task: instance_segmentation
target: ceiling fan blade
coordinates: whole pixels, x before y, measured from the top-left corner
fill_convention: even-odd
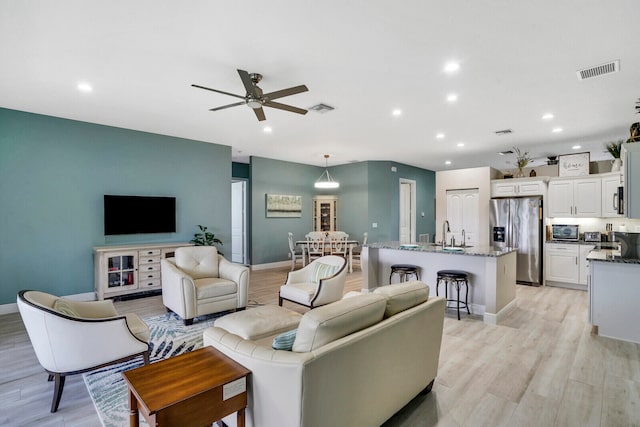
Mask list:
[[[266,117],[264,112],[262,108],[257,108],[259,109],[253,109],[254,112],[259,121],[263,121],[266,120]]]
[[[307,85],[300,85],[298,86],[289,88],[276,91],[269,93],[263,95],[263,98],[267,100],[272,100],[304,92],[308,91]]]
[[[260,98],[260,94],[257,93],[256,88],[248,72],[243,70],[237,69],[238,72],[245,88],[247,92],[247,94],[255,98]]]
[[[242,102],[239,102],[223,106],[214,108],[212,108],[208,111],[217,111],[225,109],[232,107],[238,106],[246,104],[246,102],[244,101],[240,101]]]
[[[194,84],[190,85],[193,87],[194,87],[219,93],[235,97],[244,99],[245,97],[246,96],[242,96],[223,91],[206,87]]]
[[[283,110],[300,114],[306,114],[307,110],[289,105],[271,101],[268,101],[263,103],[264,106],[268,106],[269,107]]]

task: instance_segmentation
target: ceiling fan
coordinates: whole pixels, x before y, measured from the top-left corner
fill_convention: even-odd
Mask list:
[[[308,89],[305,85],[301,85],[264,94],[261,88],[256,85],[262,80],[262,75],[257,73],[249,73],[246,71],[237,69],[247,94],[243,96],[231,93],[194,84],[192,86],[198,88],[215,92],[243,99],[242,101],[227,105],[210,109],[210,111],[216,111],[241,105],[248,105],[254,112],[259,121],[265,121],[266,117],[262,107],[269,107],[306,115],[307,110],[293,106],[272,101],[280,98],[308,91]]]

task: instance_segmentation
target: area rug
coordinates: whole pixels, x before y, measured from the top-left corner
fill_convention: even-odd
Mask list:
[[[128,388],[120,373],[143,365],[142,357],[139,357],[119,364],[113,365],[84,374],[84,379],[99,417],[104,427],[125,427],[129,425]],[[144,319],[150,329],[150,359],[151,363],[191,351],[203,347],[202,333],[207,327],[212,326],[215,319],[224,313],[196,318],[192,326],[184,326],[183,321],[172,312],[167,314]]]

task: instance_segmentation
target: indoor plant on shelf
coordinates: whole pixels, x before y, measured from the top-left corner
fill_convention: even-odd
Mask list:
[[[207,232],[207,227],[198,224],[199,230],[200,228],[200,233],[195,233],[193,238],[190,242],[195,244],[195,246],[213,246],[222,245],[222,241],[220,239],[216,238],[214,233]],[[218,253],[224,256],[224,254],[218,249]]]
[[[621,151],[621,146],[623,142],[621,139],[617,142],[612,142],[606,145],[607,150],[612,156],[614,158],[611,171],[613,172],[620,171],[621,167],[621,157],[620,159]]]
[[[516,160],[518,171],[515,177],[518,178],[524,177],[523,168],[527,166],[532,159],[527,152],[522,152],[518,147],[513,147],[514,151],[516,155]]]

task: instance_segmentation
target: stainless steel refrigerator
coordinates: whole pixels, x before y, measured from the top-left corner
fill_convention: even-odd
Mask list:
[[[492,247],[512,247],[517,249],[516,282],[536,286],[542,285],[542,197],[520,197],[518,198],[498,198],[490,200],[490,235]]]

